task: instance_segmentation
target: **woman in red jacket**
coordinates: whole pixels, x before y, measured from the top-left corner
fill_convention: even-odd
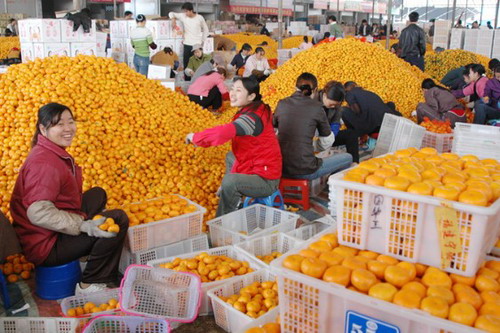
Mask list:
[[[254,78],[238,78],[234,83],[230,93],[230,99],[231,105],[240,108],[234,117],[231,123],[213,128],[197,133],[189,133],[186,138],[186,143],[192,143],[196,146],[206,147],[222,145],[232,139],[232,151],[226,157],[226,168],[227,172],[222,181],[219,205],[217,211],[217,217],[235,211],[242,196],[255,197],[262,197],[269,196],[277,190],[282,172],[282,159],[279,144],[272,125],[272,114],[269,106],[261,101],[259,84]]]
[[[47,266],[56,266],[65,264],[88,255],[87,264],[82,277],[82,282],[76,286],[75,294],[84,294],[106,289],[106,283],[116,282],[119,261],[128,226],[128,218],[122,210],[104,211],[107,199],[105,191],[100,188],[93,188],[82,194],[82,170],[66,150],[71,144],[76,132],[76,124],[72,113],[68,107],[54,102],[40,108],[31,150],[19,173],[12,196],[10,204],[11,213],[14,220],[14,227],[27,258],[36,265]],[[101,230],[99,226],[105,221],[106,217],[111,217],[120,228],[118,234]],[[91,219],[98,214],[105,216],[95,220]]]

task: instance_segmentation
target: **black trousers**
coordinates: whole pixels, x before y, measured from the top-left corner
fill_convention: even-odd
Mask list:
[[[87,283],[107,283],[116,281],[118,273],[118,267],[122,250],[127,232],[129,224],[128,218],[124,211],[118,210],[103,211],[106,207],[107,197],[106,193],[102,188],[96,187],[89,190],[83,194],[82,203],[82,211],[87,214],[89,219],[98,214],[113,218],[115,223],[119,225],[120,229],[119,233],[113,238],[103,238],[91,237],[84,233],[77,236],[73,236],[60,233],[55,244],[46,260],[44,261],[43,266],[56,266],[66,264],[85,256],[88,256],[87,264],[82,277],[82,282]]]
[[[353,129],[349,129],[339,131],[335,137],[335,141],[332,147],[344,145],[346,146],[347,153],[351,154],[352,158],[353,158],[353,162],[359,163],[359,135]]]
[[[424,58],[423,56],[408,56],[402,59],[404,59],[404,60],[412,65],[417,67],[423,71],[424,71],[425,67]]]
[[[184,44],[183,47],[183,60],[184,70],[186,69],[190,58],[192,55],[193,46]]]
[[[210,90],[208,95],[207,97],[203,97],[189,94],[188,96],[190,100],[201,106],[205,109],[211,106],[214,111],[218,109],[222,106],[222,96],[218,88],[215,86]]]

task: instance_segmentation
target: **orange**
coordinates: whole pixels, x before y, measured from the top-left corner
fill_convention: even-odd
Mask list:
[[[469,326],[472,326],[476,320],[477,316],[477,312],[475,308],[471,305],[466,303],[456,303],[450,306],[448,319],[454,322]]]
[[[478,181],[472,181],[474,182],[469,182],[468,185],[467,189],[470,190],[479,191],[483,193],[487,198],[487,202],[493,199],[493,190],[492,190],[490,185],[486,183]]]
[[[427,155],[438,155],[438,153],[436,149],[431,147],[425,147],[423,148],[422,148],[418,151],[420,152]]]
[[[391,284],[389,283],[378,283],[374,285],[369,289],[368,295],[388,302],[392,302],[393,299],[395,294],[397,293],[398,289]]]
[[[280,333],[281,331],[280,325],[277,323],[268,323],[262,326],[262,327],[266,333]]]
[[[468,154],[470,155],[465,155],[460,158],[465,162],[470,161],[476,162],[480,160],[474,155],[472,155]]]
[[[386,169],[383,165],[382,168],[381,168],[377,170],[373,173],[374,175],[379,177],[383,179],[390,178],[388,177],[396,176],[396,172],[394,170],[387,168]]]
[[[332,252],[340,255],[346,258],[349,257],[353,257],[357,254],[357,250],[355,249],[344,246],[337,246],[339,247],[334,248]]]
[[[249,311],[258,313],[261,309],[261,306],[259,302],[255,301],[250,301],[252,302],[248,302],[246,306],[248,312]]]
[[[15,274],[11,274],[7,276],[7,281],[10,283],[14,283],[18,281],[19,279],[17,275]]]
[[[414,264],[407,262],[401,262],[396,265],[397,266],[402,268],[408,272],[410,276],[410,280],[414,280],[417,274],[416,267]]]
[[[428,180],[424,180],[423,183],[427,184],[433,187],[433,189],[443,186],[443,184],[439,181],[432,180],[426,179]]]
[[[384,278],[386,282],[390,283],[399,288],[401,288],[411,280],[411,277],[409,271],[399,266],[388,266],[385,271]]]
[[[315,278],[321,278],[328,267],[326,263],[323,261],[316,258],[305,258],[301,263],[301,267],[300,269],[302,273]]]
[[[422,181],[422,177],[418,171],[406,168],[407,169],[400,169],[398,176],[406,179],[410,181],[410,183],[415,183],[420,182]]]
[[[488,201],[487,197],[483,192],[474,190],[466,190],[459,195],[459,197],[458,201],[467,204],[479,206],[486,206],[488,205]]]
[[[492,260],[490,260],[486,262],[485,267],[496,271],[500,273],[500,261]]]
[[[437,317],[447,319],[449,312],[449,307],[448,302],[444,299],[440,297],[436,296],[428,296],[421,301],[420,307],[423,311],[427,312],[432,315]]]
[[[321,241],[325,241],[329,243],[332,248],[334,248],[338,246],[338,239],[337,234],[333,233],[323,235],[320,239]]]
[[[286,268],[296,271],[300,272],[301,264],[301,263],[305,258],[299,255],[290,255],[283,260],[283,266]]]
[[[422,278],[422,282],[425,286],[429,287],[434,286],[441,286],[446,288],[451,289],[452,285],[452,281],[450,277],[444,272],[437,270],[427,270],[423,277]]]
[[[418,274],[415,274],[419,277],[423,276],[423,275],[425,272],[427,268],[427,266],[422,264],[417,263],[415,264],[416,272]]]
[[[363,292],[368,292],[368,291],[373,285],[377,283],[377,279],[375,275],[371,272],[365,269],[358,269],[360,268],[353,270],[351,274],[351,282],[353,286]]]
[[[67,315],[71,317],[75,317],[77,315],[76,310],[75,308],[70,308],[69,310],[68,308]]]
[[[364,269],[366,269],[366,263],[360,260],[355,257],[348,257],[347,259],[346,257],[342,263],[342,266],[346,267],[352,270],[359,268]]]
[[[481,307],[479,313],[481,315],[491,314],[496,316],[500,316],[500,303],[494,302],[487,302],[489,303],[484,303]]]
[[[494,279],[498,279],[500,277],[500,273],[497,271],[486,267],[482,267],[478,270],[477,275],[482,275],[490,277]]]
[[[474,286],[475,281],[476,277],[475,276],[469,277],[463,276],[456,274],[450,274],[450,277],[453,283],[459,283],[471,286]]]
[[[395,258],[387,255],[380,254],[377,258],[376,260],[387,264],[390,265],[397,265],[399,262],[400,261]]]
[[[449,305],[453,304],[455,301],[455,296],[453,292],[451,290],[441,286],[431,286],[431,287],[427,289],[427,291],[426,295],[429,296],[434,296],[442,298],[446,300]]]
[[[491,291],[498,292],[500,288],[500,286],[499,282],[491,277],[484,275],[480,275],[476,277],[475,285],[476,289],[481,292],[484,291]]]
[[[360,174],[355,173],[357,174],[351,173],[352,174],[346,173],[343,178],[343,180],[353,182],[364,183],[365,177],[364,177]]]
[[[367,263],[367,269],[376,275],[377,278],[382,279],[384,278],[385,271],[389,265],[386,263],[380,261],[374,260],[372,260]]]
[[[370,185],[379,186],[383,186],[384,184],[385,178],[375,175],[370,175],[366,177],[365,182],[366,184]]]
[[[319,256],[319,252],[313,250],[308,248],[309,249],[301,249],[303,250],[299,251],[299,255],[305,258],[317,258]]]
[[[480,295],[484,303],[494,302],[495,303],[500,303],[500,296],[498,293],[491,291],[484,291],[480,293]]]
[[[429,169],[424,171],[423,171],[421,175],[424,180],[430,180],[441,181],[442,177],[442,174],[436,169]]]
[[[467,179],[467,177],[461,173],[455,172],[447,172],[443,177],[441,181],[445,185],[449,183],[464,183]]]
[[[114,224],[110,226],[109,226],[107,230],[108,232],[117,233],[121,230],[120,229],[119,225],[115,224]]]
[[[489,158],[491,159],[484,159],[480,161],[481,163],[482,164],[488,166],[488,165],[497,166],[498,168],[499,162],[497,160],[493,159]]]
[[[372,173],[378,169],[380,168],[380,166],[377,162],[370,160],[366,161],[364,161],[359,164],[358,168],[366,169],[367,170],[371,173]]]
[[[344,260],[344,257],[336,253],[330,252],[323,252],[319,257],[319,259],[325,262],[328,266],[332,266],[341,264]]]
[[[409,186],[410,186],[410,182],[408,179],[398,176],[395,176],[385,179],[384,183],[384,187],[388,188],[393,190],[406,191]]]
[[[446,184],[445,187],[453,188],[460,192],[464,191],[467,187],[464,183],[458,182],[450,182]]]
[[[467,303],[472,305],[476,310],[480,310],[479,309],[483,303],[481,296],[472,288],[467,286],[463,285],[464,288],[462,290],[454,291],[457,302]]]
[[[330,267],[325,271],[323,276],[323,280],[327,282],[331,282],[339,284],[344,286],[348,286],[351,279],[351,271],[349,268],[342,266],[339,265],[335,265]]]
[[[314,242],[309,245],[309,248],[314,251],[322,253],[324,252],[328,252],[332,250],[332,247],[329,242],[320,240],[315,242]]]
[[[420,296],[421,298],[425,297],[427,292],[427,288],[422,284],[419,282],[415,281],[411,281],[403,286],[402,289],[403,290],[408,290],[413,292]]]
[[[25,280],[29,279],[31,275],[29,271],[22,271],[20,275],[21,278]]]
[[[490,175],[488,169],[481,167],[472,167],[465,170],[465,172],[471,177],[480,177],[478,178],[485,177],[489,177]]]
[[[358,255],[369,259],[371,260],[375,260],[379,254],[375,252],[366,250],[361,250],[363,251],[359,251]]]
[[[418,294],[417,294],[410,290],[399,290],[395,295],[393,301],[393,303],[404,307],[414,309],[419,308],[421,300],[421,299]]]
[[[441,186],[442,187],[435,188],[432,194],[436,197],[441,198],[446,200],[455,201],[458,199],[460,193],[457,189],[449,187]]]
[[[488,332],[495,333],[500,332],[500,316],[496,315],[489,314],[485,315],[482,315],[477,318],[474,325],[475,328]]]
[[[429,184],[421,182],[418,182],[411,185],[410,185],[407,191],[407,192],[415,194],[424,195],[432,195],[433,189],[433,187]]]

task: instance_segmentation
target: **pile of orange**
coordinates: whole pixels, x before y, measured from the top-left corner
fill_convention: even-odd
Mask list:
[[[262,261],[269,265],[272,261],[280,257],[283,254],[280,252],[276,251],[269,254],[261,256],[257,255],[256,257]]]
[[[500,163],[493,159],[486,159],[480,160],[475,156],[471,155],[459,156],[453,153],[446,153],[438,154],[435,148],[426,147],[419,150],[412,148],[404,149],[391,154],[361,162],[357,167],[346,172],[344,180],[358,182],[376,186],[382,186],[394,190],[405,191],[413,194],[434,196],[441,199],[479,206],[488,206],[500,197]]]
[[[432,120],[431,121],[428,117],[424,117],[424,121],[420,123],[420,126],[423,126],[428,131],[435,133],[444,134],[448,134],[453,133],[453,131],[451,127],[451,123],[449,119],[442,121],[436,119]]]
[[[106,219],[99,227],[101,230],[114,233],[118,233],[120,230],[120,229],[119,225],[116,224],[113,218],[106,218]],[[103,217],[104,216],[99,215],[95,215],[97,216],[94,216],[93,220],[97,220]]]
[[[0,76],[0,112],[2,116],[0,123],[0,181],[3,185],[0,191],[0,208],[4,213],[8,213],[11,194],[21,166],[30,150],[30,143],[34,132],[38,109],[46,103],[55,102],[66,105],[72,110],[77,121],[77,133],[72,145],[68,150],[83,169],[83,190],[96,186],[104,187],[108,195],[108,209],[173,193],[184,196],[206,208],[208,212],[207,220],[213,218],[218,201],[216,193],[225,171],[225,155],[229,149],[229,145],[205,149],[184,144],[185,135],[229,122],[233,115],[228,112],[217,118],[182,95],[165,88],[157,81],[149,80],[123,64],[117,64],[112,59],[81,55],[77,57],[51,57],[24,64],[9,67],[8,72]]]
[[[16,255],[11,255],[5,258],[5,263],[0,265],[0,269],[5,276],[8,282],[13,283],[17,282],[20,278],[26,280],[31,277],[31,273],[35,267],[33,263],[31,263],[26,259],[24,255],[20,254],[14,254]]]
[[[66,315],[70,317],[74,317],[81,316],[87,314],[97,313],[105,311],[115,310],[120,308],[119,302],[113,298],[108,301],[97,306],[92,302],[86,302],[82,308],[81,306],[77,307],[68,309]]]
[[[339,284],[351,290],[358,292],[411,309],[420,309],[432,315],[466,325],[491,332],[500,332],[500,261],[488,261],[478,272],[476,276],[466,277],[454,274],[449,274],[437,268],[401,261],[389,256],[380,254],[370,251],[360,251],[356,249],[344,246],[338,246],[337,234],[325,234],[307,248],[302,250],[297,254],[290,255],[284,259],[283,266],[287,268],[324,281]]]
[[[127,214],[129,218],[129,226],[135,226],[141,224],[145,224],[170,218],[186,214],[192,213],[197,211],[197,207],[191,204],[186,200],[176,195],[168,195],[161,198],[125,205],[122,208]]]
[[[159,267],[170,269],[181,272],[187,272],[195,274],[201,278],[202,283],[224,280],[236,276],[244,275],[254,271],[247,261],[236,260],[227,256],[221,255],[211,255],[205,252],[203,252],[193,258],[185,258],[187,259],[176,258],[171,262],[160,264]]]
[[[0,59],[4,59],[8,57],[9,54],[12,49],[16,48],[20,51],[20,42],[19,37],[0,37]]]
[[[241,288],[238,294],[235,294],[228,297],[220,296],[219,298],[232,306],[237,310],[252,318],[258,318],[279,305],[278,296],[278,287],[276,282],[272,281],[259,282],[257,281],[248,286]]]

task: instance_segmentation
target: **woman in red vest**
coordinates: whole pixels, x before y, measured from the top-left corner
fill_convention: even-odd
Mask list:
[[[72,113],[68,107],[54,102],[40,108],[31,150],[19,173],[10,203],[11,214],[14,220],[14,227],[27,258],[36,265],[47,266],[60,266],[88,255],[87,264],[82,277],[82,282],[76,286],[75,294],[87,294],[105,289],[107,283],[116,282],[120,257],[128,226],[128,217],[122,210],[103,211],[106,205],[107,196],[102,188],[93,188],[82,194],[82,170],[66,150],[71,144],[76,133],[76,124]],[[105,220],[107,216],[112,218],[119,227],[119,233],[102,231],[99,227]],[[105,216],[95,220],[91,219],[98,214]]]
[[[222,145],[232,139],[232,151],[226,157],[226,173],[221,184],[220,200],[217,212],[217,217],[235,211],[242,196],[255,197],[263,197],[271,195],[277,190],[282,172],[282,160],[280,148],[272,124],[272,114],[269,106],[262,102],[260,92],[259,84],[254,78],[238,78],[234,83],[230,93],[230,99],[231,105],[240,108],[234,117],[231,123],[213,128],[197,133],[189,133],[186,138],[186,143],[192,143],[196,146],[206,147]]]

